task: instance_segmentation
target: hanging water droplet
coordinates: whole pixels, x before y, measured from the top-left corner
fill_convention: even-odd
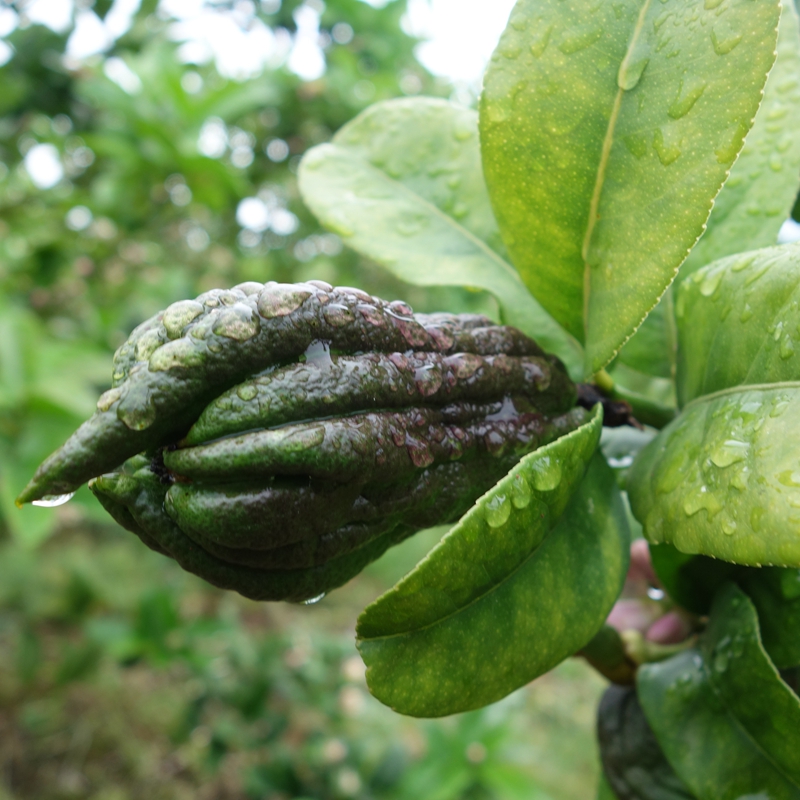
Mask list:
[[[787,333],[783,338],[781,342],[779,353],[782,360],[788,360],[794,355],[795,349],[792,338]]]
[[[324,592],[316,596],[303,601],[303,605],[311,605],[315,604],[319,602],[326,596],[326,592]]]
[[[660,601],[664,599],[665,595],[664,590],[656,587],[649,587],[647,591],[647,595],[649,599],[656,601]]]
[[[32,501],[32,505],[40,507],[55,507],[60,506],[68,502],[76,493],[72,492],[67,494],[57,495],[46,495],[39,499]]]
[[[532,462],[532,478],[534,486],[538,491],[551,491],[557,488],[561,481],[562,477],[562,468],[560,462],[547,454]]]
[[[748,303],[746,303],[744,308],[741,313],[739,318],[742,323],[746,322],[753,317],[754,312]]]
[[[487,501],[484,508],[484,514],[487,524],[492,528],[497,528],[505,524],[509,518],[511,511],[511,505],[506,496],[502,494],[498,494]]]
[[[515,508],[520,509],[524,509],[529,505],[532,498],[532,491],[525,477],[521,474],[516,474],[513,479],[511,493],[511,501]]]

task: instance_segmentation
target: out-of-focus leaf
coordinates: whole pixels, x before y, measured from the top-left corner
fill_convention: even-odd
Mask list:
[[[800,665],[800,570],[792,569],[766,568],[761,570],[744,570],[738,577],[738,582],[751,598],[758,612],[762,641],[766,650],[777,667],[783,670]]]
[[[682,280],[702,266],[720,258],[745,250],[774,245],[781,225],[790,215],[798,190],[800,167],[800,139],[796,135],[800,122],[800,27],[796,10],[791,0],[783,0],[777,47],[777,58],[766,83],[763,100],[741,153],[731,170],[731,174],[717,197],[704,234],[691,252],[681,268],[678,280]]]
[[[700,6],[675,0],[659,3],[643,0],[587,6],[579,0],[520,0],[486,73],[481,105],[481,130],[484,168],[494,209],[512,260],[540,303],[574,336],[585,343],[587,375],[606,365],[656,304],[703,229],[714,199],[736,157],[758,108],[767,74],[773,63],[780,7],[776,0],[745,0]]]
[[[611,796],[624,800],[694,800],[683,783],[677,776],[664,755],[638,701],[635,688],[612,685],[604,693],[599,706],[597,730],[604,773],[612,791]]]
[[[599,415],[589,424],[528,456],[474,506],[415,570],[363,612],[357,627],[358,645],[367,666],[367,683],[376,697],[399,712],[417,716],[440,716],[474,708],[495,701],[546,671],[583,646],[599,629],[620,591],[628,563],[629,536],[625,511],[611,471],[597,454],[576,492],[575,488],[599,439]]]
[[[741,591],[730,583],[721,589],[713,606],[709,626],[699,646],[663,662],[641,666],[638,675],[638,694],[645,714],[674,770],[700,800],[738,800],[745,797],[762,797],[774,800],[796,800],[800,795],[800,762],[797,757],[800,742],[800,700],[781,679],[760,643],[757,617],[754,606]]]
[[[616,361],[647,375],[669,379],[674,378],[676,361],[677,335],[674,318],[673,295],[671,291],[667,291],[636,332],[626,343],[620,351]]]
[[[304,199],[323,224],[340,235],[348,245],[386,267],[403,280],[414,284],[471,286],[492,292],[500,304],[504,320],[534,337],[547,350],[560,356],[574,373],[580,373],[581,348],[533,299],[513,267],[507,262],[483,181],[475,112],[441,100],[418,98],[377,103],[341,129],[330,143],[309,150],[301,165],[300,184]]]

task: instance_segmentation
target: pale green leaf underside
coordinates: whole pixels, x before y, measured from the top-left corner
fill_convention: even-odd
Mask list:
[[[416,569],[363,613],[357,627],[358,645],[367,667],[367,683],[376,697],[399,712],[416,716],[440,716],[479,707],[497,700],[546,671],[585,644],[599,628],[622,587],[628,556],[628,532],[624,509],[611,471],[597,454],[581,483],[581,477],[599,439],[601,416],[596,412],[592,422],[528,456],[474,506]]]
[[[585,342],[587,374],[606,365],[661,296],[702,231],[715,197],[740,149],[758,107],[764,82],[773,62],[779,11],[778,0],[665,0],[605,0],[588,6],[580,0],[519,0],[487,72],[481,106],[481,130],[484,169],[497,219],[513,262],[538,300],[573,336]]]
[[[681,403],[734,386],[800,380],[800,280],[800,245],[793,244],[769,248],[722,259],[696,272],[681,284],[677,293],[676,310],[679,337],[678,396]]]
[[[706,397],[691,404],[642,451],[629,473],[627,486],[634,514],[643,525],[646,538],[654,544],[669,543],[685,553],[699,553],[746,565],[800,566],[800,428],[794,423],[800,416],[800,382],[743,387]]]
[[[637,677],[638,695],[646,715],[671,765],[699,800],[739,800],[746,797],[791,800],[800,799],[800,761],[797,757],[800,734],[800,702],[780,677],[760,644],[756,612],[747,597],[730,583],[720,591],[712,611],[710,625],[698,649],[687,651],[667,661],[641,666]]]
[[[679,280],[712,261],[741,251],[774,245],[781,225],[789,216],[795,200],[800,182],[800,138],[796,135],[800,127],[800,28],[793,0],[783,0],[779,30],[777,59],[766,83],[763,100],[752,128],[746,138],[744,147],[715,203],[705,232],[680,269]]]
[[[412,284],[472,286],[490,291],[499,301],[504,320],[535,338],[543,348],[560,356],[575,375],[580,375],[581,346],[548,315],[529,293],[515,269],[507,262],[483,180],[475,111],[429,97],[378,102],[342,128],[331,143],[314,148],[303,158],[298,181],[305,201],[322,223],[342,237],[345,243]]]

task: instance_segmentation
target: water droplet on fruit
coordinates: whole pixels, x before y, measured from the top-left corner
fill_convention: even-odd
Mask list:
[[[259,295],[257,305],[259,314],[266,319],[284,316],[290,314],[299,308],[305,300],[311,296],[311,291],[299,289],[294,285],[269,283],[264,288]]]

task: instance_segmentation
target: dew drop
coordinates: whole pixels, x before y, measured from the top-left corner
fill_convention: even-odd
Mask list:
[[[664,134],[661,128],[657,128],[654,133],[653,144],[655,150],[658,156],[659,160],[663,166],[668,166],[675,162],[681,156],[681,149],[675,145],[668,144],[665,140]]]
[[[67,494],[57,495],[46,495],[39,499],[32,501],[32,505],[40,507],[55,507],[60,506],[68,502],[76,493],[72,492]]]
[[[708,273],[701,282],[699,290],[702,296],[707,297],[713,296],[717,291],[721,282],[723,274],[721,270],[717,270]]]
[[[706,510],[710,520],[722,510],[722,506],[714,494],[709,491],[707,486],[703,485],[697,490],[690,493],[684,501],[683,506],[684,513],[688,516],[692,516],[698,513],[702,510]]]
[[[782,485],[793,488],[800,488],[800,471],[787,470],[780,473],[776,476],[777,479]]]
[[[635,88],[638,84],[646,67],[649,62],[649,58],[644,57],[632,62],[624,60],[620,67],[617,78],[617,83],[619,87],[625,91],[629,91]]]
[[[736,530],[737,526],[736,521],[727,516],[723,516],[721,523],[721,528],[724,534],[729,535],[733,535]]]
[[[220,336],[240,342],[247,341],[257,335],[260,330],[260,323],[258,317],[249,306],[242,303],[237,303],[231,307],[222,310],[217,321],[213,327],[213,332]]]
[[[561,464],[549,455],[545,455],[532,462],[532,478],[534,486],[538,491],[551,491],[557,488],[561,481],[562,477],[562,469]]]
[[[754,312],[753,311],[749,304],[745,304],[745,306],[741,313],[739,318],[742,323],[746,322],[753,317]]]
[[[541,57],[548,46],[554,25],[550,24],[534,37],[532,44],[530,46],[530,50],[533,56],[537,59]]]
[[[745,460],[748,454],[750,445],[748,443],[732,439],[725,441],[712,452],[710,459],[717,467],[724,468]]]
[[[741,33],[733,33],[728,35],[718,34],[716,28],[711,31],[711,39],[714,50],[717,55],[726,55],[736,48],[742,40],[743,36]]]
[[[502,494],[498,494],[487,501],[484,508],[484,514],[487,524],[492,528],[498,528],[505,524],[510,517],[511,509],[511,504],[506,496]]]
[[[782,360],[788,360],[794,355],[795,349],[792,338],[787,333],[783,338],[780,345],[779,353]]]
[[[323,315],[327,323],[333,327],[338,328],[346,326],[352,323],[355,319],[355,313],[347,306],[333,303],[324,307]]]
[[[664,590],[656,587],[649,587],[647,591],[647,595],[649,599],[656,601],[660,601],[664,599],[665,595]]]
[[[668,115],[674,119],[679,119],[685,116],[689,112],[705,91],[707,85],[705,81],[697,82],[690,82],[685,85],[683,79],[680,84],[678,94],[668,110]]]
[[[532,492],[530,486],[525,478],[522,474],[517,474],[513,477],[511,492],[511,501],[515,508],[520,509],[524,509],[529,505],[532,498]]]
[[[603,33],[602,28],[597,27],[587,28],[579,28],[573,31],[568,32],[563,38],[557,48],[564,54],[570,55],[585,49],[600,39]]]

